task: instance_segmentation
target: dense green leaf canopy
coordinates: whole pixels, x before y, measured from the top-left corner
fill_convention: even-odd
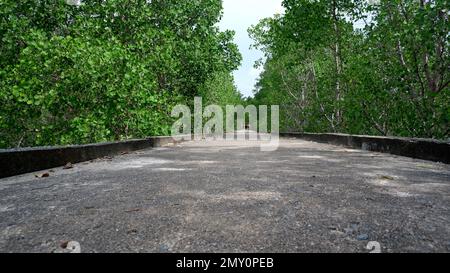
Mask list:
[[[239,66],[241,56],[232,40],[234,35],[232,31],[220,32],[216,24],[221,19],[222,7],[220,0],[127,0],[83,0],[80,5],[69,5],[66,0],[2,0],[0,7],[0,147],[6,147],[84,143],[167,134],[172,122],[170,117],[171,107],[178,103],[188,103],[219,75],[228,75]]]
[[[265,52],[266,58],[258,63],[265,68],[256,87],[255,99],[250,102],[258,104],[281,104],[281,122],[284,131],[341,132],[357,134],[388,135],[448,139],[450,120],[450,46],[450,9],[450,2],[446,0],[389,0],[373,1],[351,0],[284,0],[285,15],[265,19],[249,30],[256,46]]]

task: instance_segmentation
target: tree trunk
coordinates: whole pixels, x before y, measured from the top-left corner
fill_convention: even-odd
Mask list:
[[[341,107],[340,103],[342,99],[341,81],[342,69],[342,64],[341,53],[340,40],[339,17],[338,13],[339,11],[338,5],[336,0],[333,0],[332,7],[333,26],[335,35],[334,48],[333,52],[335,64],[335,74],[336,78],[335,87],[335,97],[337,105],[335,109],[335,117],[338,126],[341,122],[342,118],[342,114]]]

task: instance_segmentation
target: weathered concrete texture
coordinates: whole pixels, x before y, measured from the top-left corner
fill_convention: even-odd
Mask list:
[[[389,153],[396,155],[404,156],[421,159],[450,164],[450,142],[428,139],[391,137],[371,136],[366,136],[342,134],[327,134],[305,133],[282,133],[281,135],[285,137],[293,137],[316,142],[342,146],[370,151]]]
[[[56,147],[46,147],[24,148],[5,150],[0,150],[0,178],[7,177],[48,168],[52,168],[64,165],[68,163],[77,163],[108,156],[116,155],[121,153],[139,150],[152,147],[159,147],[166,144],[176,142],[170,137],[152,137],[147,139],[103,143],[84,145],[79,145]]]
[[[80,243],[82,252],[369,252],[365,248],[369,241],[379,241],[384,252],[450,252],[450,169],[448,165],[401,157],[285,138],[276,152],[263,152],[247,143],[203,142],[188,142],[175,147],[164,147],[77,165],[71,170],[56,169],[48,178],[36,178],[33,173],[0,180],[0,252],[59,252],[60,242],[75,241]]]

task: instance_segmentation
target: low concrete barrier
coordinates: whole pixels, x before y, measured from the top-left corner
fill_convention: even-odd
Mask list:
[[[151,137],[151,138],[139,140],[132,140],[94,144],[53,147],[22,148],[16,149],[0,150],[0,178],[12,176],[31,172],[63,166],[69,163],[77,163],[108,156],[112,156],[127,152],[130,152],[143,149],[161,146],[177,142],[171,137]]]
[[[450,142],[440,141],[428,139],[402,138],[394,137],[387,137],[365,136],[341,134],[324,134],[302,133],[282,133],[280,137],[287,137],[298,138],[316,142],[336,145],[365,150],[370,151],[388,153],[396,155],[409,157],[445,163],[450,165]]]
[[[0,178],[63,166],[68,163],[77,163],[108,156],[112,156],[127,152],[162,146],[173,143],[178,143],[171,137],[152,137],[147,139],[94,144],[53,147],[22,148],[16,149],[0,150]],[[450,164],[450,142],[425,139],[399,138],[389,137],[362,136],[341,134],[287,133],[280,133],[281,137],[297,138],[316,142],[336,145],[376,152],[381,152]]]

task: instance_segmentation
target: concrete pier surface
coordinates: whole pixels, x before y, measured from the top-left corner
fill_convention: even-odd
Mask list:
[[[210,141],[188,142],[75,164],[69,168],[59,168],[0,179],[0,252],[60,252],[69,241],[78,242],[82,252],[368,252],[368,242],[378,242],[382,252],[450,252],[450,165],[386,154],[358,150],[282,137],[277,151],[263,152],[257,144],[249,141]]]

